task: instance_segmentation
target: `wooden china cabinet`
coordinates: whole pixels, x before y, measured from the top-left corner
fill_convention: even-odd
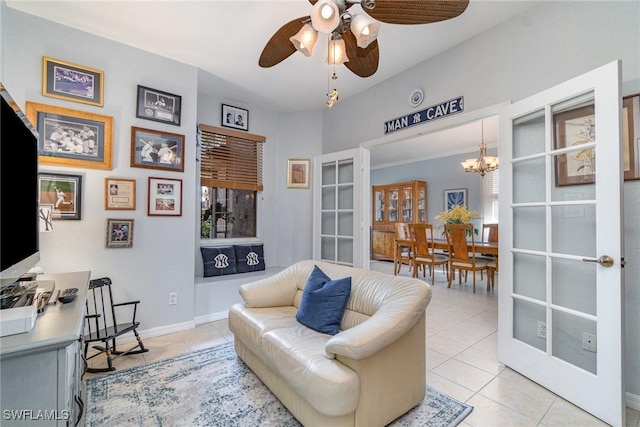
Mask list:
[[[393,260],[393,256],[395,232],[395,224],[399,222],[410,223],[426,223],[427,209],[427,183],[423,181],[414,181],[372,186],[372,224],[371,247],[371,258],[377,260]]]

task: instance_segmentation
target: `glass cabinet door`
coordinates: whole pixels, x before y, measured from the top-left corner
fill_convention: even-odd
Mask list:
[[[426,193],[425,188],[421,187],[420,187],[418,192],[417,211],[417,217],[419,222],[425,222],[426,220]]]
[[[402,204],[402,216],[403,222],[413,222],[413,187],[404,187],[402,190],[403,195]]]
[[[394,189],[389,189],[389,195],[388,193],[389,201],[388,216],[388,221],[393,222],[398,222],[399,196],[399,192],[397,188],[392,188]]]
[[[385,202],[385,198],[386,192],[382,189],[378,190],[375,190],[373,198],[374,202],[374,207],[373,218],[374,222],[380,222],[384,221]]]

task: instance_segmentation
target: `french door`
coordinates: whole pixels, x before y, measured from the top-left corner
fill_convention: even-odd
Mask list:
[[[500,199],[500,268],[498,357],[501,362],[613,426],[625,425],[623,369],[623,322],[624,316],[622,270],[624,264],[622,234],[621,111],[620,62],[616,61],[502,109],[499,115]]]
[[[363,209],[364,204],[363,195],[369,193],[369,150],[358,148],[319,156],[314,159],[313,200],[313,258],[332,263],[368,269],[369,237],[368,228],[369,222],[369,209]]]

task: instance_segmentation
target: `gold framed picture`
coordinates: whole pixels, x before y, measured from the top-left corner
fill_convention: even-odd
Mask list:
[[[104,103],[104,75],[103,71],[44,56],[43,61],[42,86],[42,95],[51,97],[78,102],[102,107]]]
[[[40,164],[97,169],[112,169],[113,118],[109,116],[41,104],[26,101],[26,115],[39,134],[38,141],[38,160]]]
[[[136,179],[109,178],[105,178],[105,210],[136,210]]]
[[[310,188],[310,171],[311,159],[288,159],[287,178],[287,188],[300,189],[306,189]]]

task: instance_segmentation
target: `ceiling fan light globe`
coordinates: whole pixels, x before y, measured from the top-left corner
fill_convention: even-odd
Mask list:
[[[377,39],[380,23],[364,15],[354,15],[351,21],[350,28],[357,41],[357,46],[361,48],[366,48],[371,43]]]
[[[329,41],[328,53],[326,62],[330,65],[339,65],[349,61],[346,52],[345,41],[341,38],[336,38]]]
[[[337,4],[332,0],[319,0],[313,7],[311,13],[311,23],[314,29],[319,32],[327,35],[332,33],[338,26],[340,19],[340,11]]]
[[[307,57],[311,56],[314,47],[317,40],[318,34],[313,28],[310,24],[305,24],[297,34],[290,38],[290,40],[293,44],[297,51],[301,52]]]

